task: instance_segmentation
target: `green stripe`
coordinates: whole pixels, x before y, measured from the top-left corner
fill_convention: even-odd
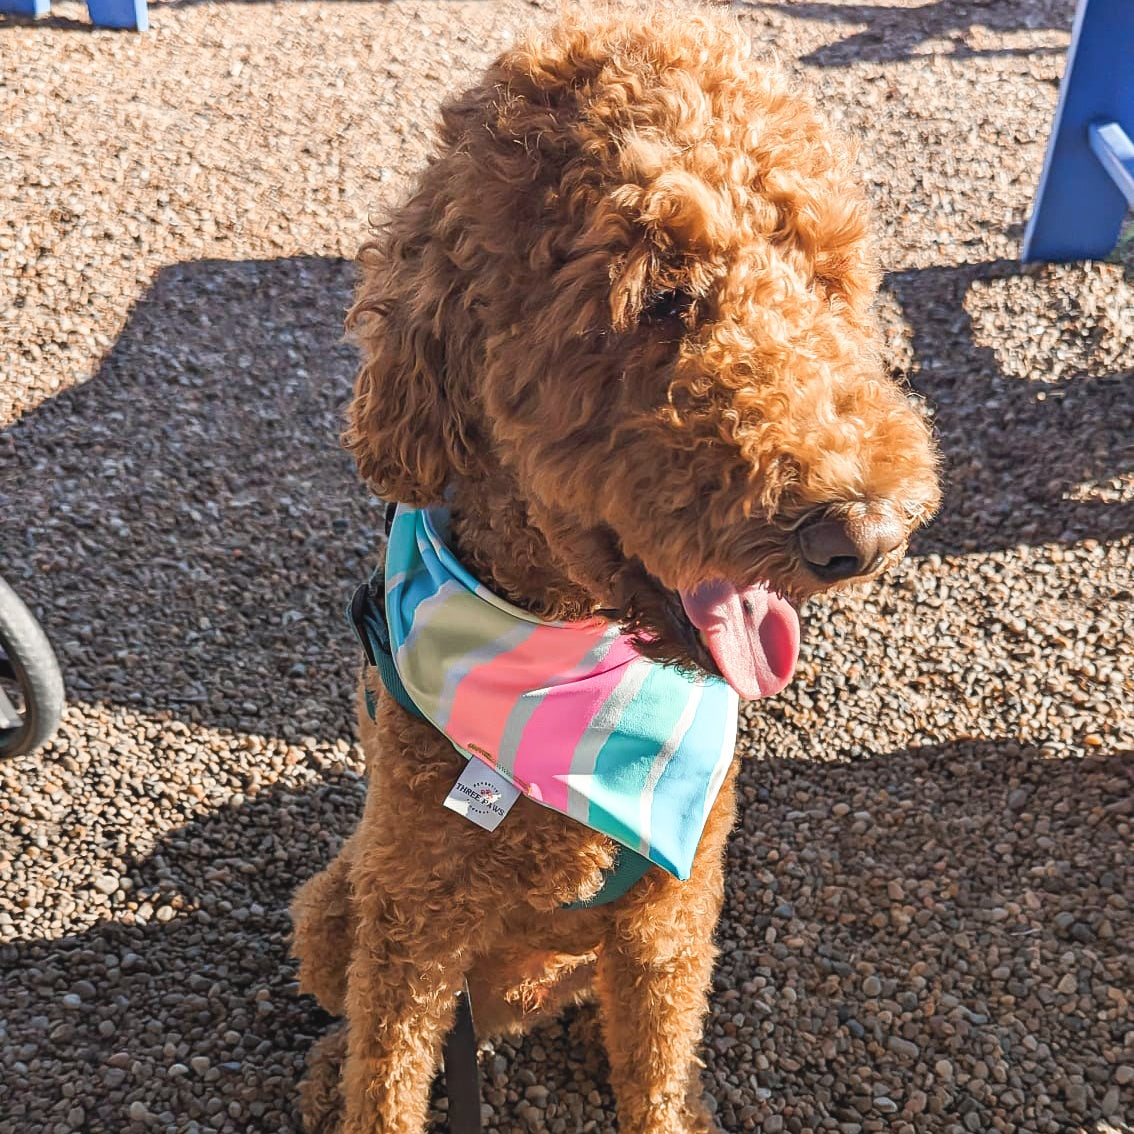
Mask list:
[[[483,648],[485,642],[500,638],[513,624],[507,617],[464,589],[441,598],[435,597],[423,601],[414,611],[412,636],[407,650],[404,645],[395,654],[398,671],[412,699],[429,719],[437,719],[440,710],[445,676],[453,666],[460,665],[465,657]],[[443,633],[424,632],[434,623],[445,628]]]

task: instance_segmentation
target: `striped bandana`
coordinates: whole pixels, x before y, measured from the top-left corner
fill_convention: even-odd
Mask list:
[[[713,676],[690,677],[641,656],[618,626],[598,617],[580,622],[546,622],[502,600],[469,574],[444,543],[449,520],[446,511],[398,508],[390,532],[385,569],[386,610],[395,665],[411,700],[464,756],[482,759],[532,799],[618,841],[681,879],[687,878],[706,820],[733,758],[739,699],[727,683]]]

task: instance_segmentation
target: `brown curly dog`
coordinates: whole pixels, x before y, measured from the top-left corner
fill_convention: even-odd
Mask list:
[[[750,58],[745,38],[726,16],[690,9],[579,14],[503,54],[475,87],[444,105],[438,150],[412,196],[361,254],[361,286],[348,322],[365,351],[345,438],[369,487],[386,499],[417,507],[445,503],[451,517],[448,545],[467,570],[505,601],[545,620],[606,619],[632,632],[638,649],[670,670],[717,675],[747,698],[782,686],[796,657],[788,625],[799,602],[846,580],[866,578],[894,563],[939,503],[935,451],[923,417],[884,369],[872,306],[879,275],[849,148],[774,68]],[[654,867],[617,902],[582,910],[563,907],[597,892],[617,853],[612,839],[523,795],[492,833],[441,805],[467,762],[445,735],[399,706],[368,668],[363,688],[379,700],[375,721],[359,712],[369,789],[363,821],[336,861],[300,889],[293,906],[301,987],[347,1024],[315,1048],[302,1102],[310,1131],[420,1134],[457,990],[467,976],[482,1033],[518,1029],[593,995],[598,1001],[622,1134],[678,1134],[715,1129],[701,1099],[697,1056],[714,958],[713,934],[722,902],[724,844],[734,820],[735,761],[715,797],[687,881]]]

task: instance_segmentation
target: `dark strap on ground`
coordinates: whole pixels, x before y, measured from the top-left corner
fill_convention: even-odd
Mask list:
[[[477,1060],[477,1042],[467,981],[456,996],[457,1012],[454,1024],[444,1042],[443,1057],[448,1099],[448,1125],[450,1134],[479,1134],[482,1130],[480,1084]]]

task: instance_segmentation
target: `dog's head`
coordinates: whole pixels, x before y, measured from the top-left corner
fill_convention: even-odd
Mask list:
[[[845,580],[869,576],[900,558],[912,529],[929,518],[939,502],[934,449],[925,420],[883,368],[871,306],[878,280],[863,192],[853,180],[849,150],[775,69],[750,59],[743,36],[728,22],[686,9],[650,15],[588,17],[526,42],[497,59],[482,83],[444,107],[440,151],[414,195],[362,255],[363,281],[350,321],[366,352],[345,439],[368,482],[386,498],[420,505],[438,501],[454,481],[506,478],[567,579],[640,633],[641,649],[653,656],[719,671],[746,697],[776,691],[789,677],[799,644],[794,602]]]

